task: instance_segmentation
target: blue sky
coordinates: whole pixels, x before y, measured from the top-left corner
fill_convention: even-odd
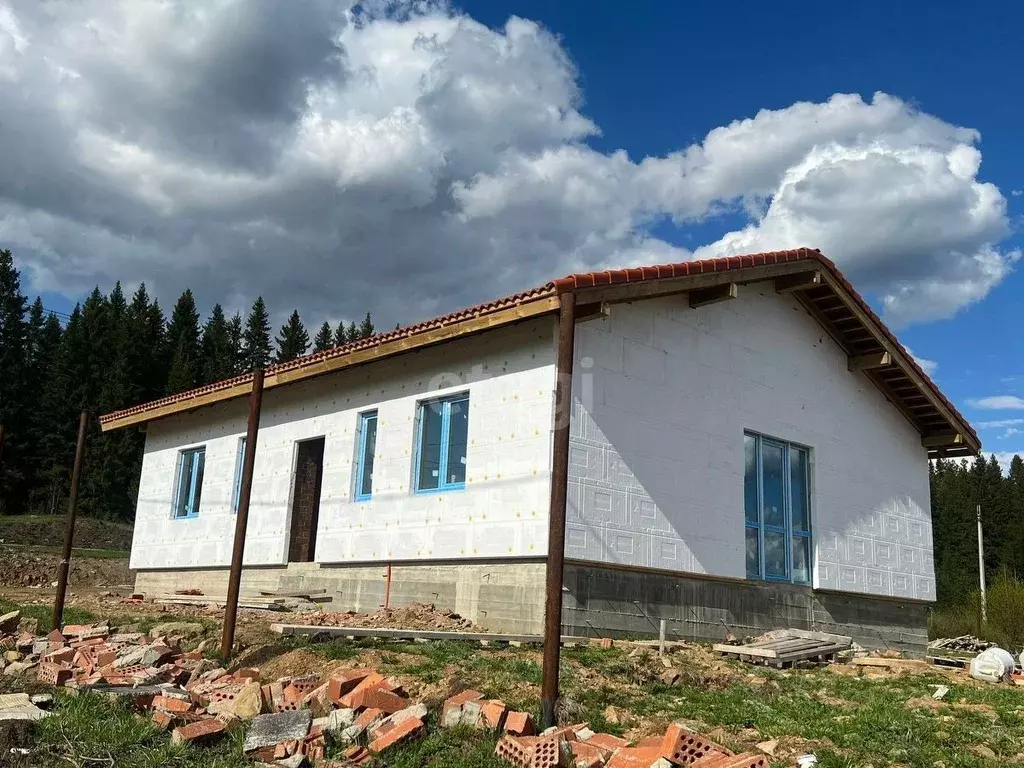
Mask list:
[[[186,0],[117,4],[96,0],[44,7],[34,0],[0,0],[0,207],[0,247],[12,247],[29,291],[42,293],[48,306],[64,313],[94,285],[145,283],[166,308],[189,285],[205,310],[215,301],[244,313],[256,294],[265,294],[278,322],[295,306],[309,326],[359,317],[370,308],[383,325],[413,321],[527,287],[571,271],[805,245],[821,248],[838,262],[920,359],[933,362],[935,380],[978,428],[988,453],[1024,452],[1024,342],[1015,330],[1022,289],[1024,154],[1020,149],[1019,35],[1024,12],[1018,4],[888,3],[643,3],[628,7],[599,2],[365,2],[353,9],[339,0],[309,0],[300,5],[219,1],[200,14]]]
[[[1013,232],[1003,243],[1008,249],[1024,247],[1021,231],[1024,197],[1012,193],[1024,189],[1024,151],[1020,141],[1024,110],[1020,77],[1020,31],[1024,26],[1024,6],[1012,3],[987,3],[970,9],[952,2],[851,3],[841,7],[805,2],[780,5],[760,3],[667,3],[622,13],[620,5],[530,1],[515,3],[514,12],[542,22],[559,36],[583,75],[585,110],[604,131],[591,143],[605,149],[624,147],[636,155],[661,154],[701,138],[712,128],[766,109],[779,109],[798,101],[823,101],[834,93],[858,93],[867,98],[877,90],[896,95],[945,120],[980,130],[984,159],[979,177],[998,185],[1007,199]],[[1024,399],[1017,410],[972,408],[969,401],[1000,395],[1024,396],[1024,334],[1014,331],[1022,322],[1024,275],[1019,267],[983,300],[950,318],[898,329],[898,338],[918,356],[938,363],[933,378],[977,428],[988,453],[1024,452]],[[737,218],[728,216],[697,226],[661,229],[664,236],[692,248],[738,226]],[[461,4],[475,17],[490,24],[501,24],[511,7],[486,1]],[[1020,423],[988,428],[982,424],[1018,419]]]

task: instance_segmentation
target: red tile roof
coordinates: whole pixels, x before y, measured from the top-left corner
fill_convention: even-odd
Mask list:
[[[857,306],[872,319],[890,343],[903,353],[906,362],[934,395],[945,405],[976,444],[981,444],[975,431],[934,383],[831,261],[816,249],[801,248],[790,250],[648,266],[572,274],[529,290],[337,347],[271,366],[266,371],[267,376],[314,367],[325,361],[336,359],[403,339],[411,339],[429,331],[576,290],[712,273],[719,273],[748,268],[805,261],[814,262],[830,274],[852,299]],[[151,402],[137,405],[102,416],[100,420],[105,428],[116,428],[114,422],[181,403],[181,410],[189,410],[190,402],[224,390],[226,399],[245,394],[241,392],[227,394],[228,389],[240,388],[252,381],[252,374],[248,373]]]

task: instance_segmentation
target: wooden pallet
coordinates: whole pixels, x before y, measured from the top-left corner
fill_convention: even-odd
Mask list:
[[[844,639],[822,639],[790,636],[784,638],[738,646],[722,644],[714,645],[713,650],[724,655],[733,656],[745,662],[775,667],[780,669],[791,665],[795,662],[811,659],[823,662],[834,659],[836,653],[850,649],[850,643]]]

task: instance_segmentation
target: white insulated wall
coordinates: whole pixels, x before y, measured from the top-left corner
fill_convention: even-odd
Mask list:
[[[794,299],[777,295],[767,283],[741,287],[738,299],[690,310],[685,296],[614,305],[609,316],[577,326],[573,390],[566,557],[744,579],[744,429],[810,446],[814,587],[925,600],[935,600],[927,459],[920,435],[863,375],[848,372],[846,355]]]
[[[258,441],[245,554],[246,565],[284,564],[287,559],[296,441],[326,437],[315,560],[324,563],[396,560],[533,557],[546,554],[554,371],[554,320],[538,319],[266,392]],[[131,559],[132,569],[213,567],[230,565],[235,518],[231,508],[239,442],[246,430],[247,402],[241,399],[150,423],[147,434]],[[466,490],[418,494],[411,492],[417,403],[424,398],[469,391],[470,399]],[[171,517],[177,461],[182,448],[206,446],[205,472],[200,513],[194,520]],[[378,428],[372,500],[353,502],[353,465],[359,412],[378,410]]]

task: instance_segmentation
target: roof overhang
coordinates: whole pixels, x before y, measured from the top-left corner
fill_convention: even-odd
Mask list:
[[[264,387],[268,390],[557,311],[560,293],[575,293],[579,322],[605,312],[610,304],[688,293],[690,306],[696,307],[737,297],[745,285],[771,281],[774,291],[793,296],[848,356],[850,375],[865,375],[920,433],[930,458],[976,455],[981,447],[977,434],[832,263],[817,250],[799,250],[573,275],[529,291],[331,350],[273,366],[267,370]],[[104,431],[128,427],[244,396],[251,390],[253,375],[249,374],[103,416],[100,421]]]

